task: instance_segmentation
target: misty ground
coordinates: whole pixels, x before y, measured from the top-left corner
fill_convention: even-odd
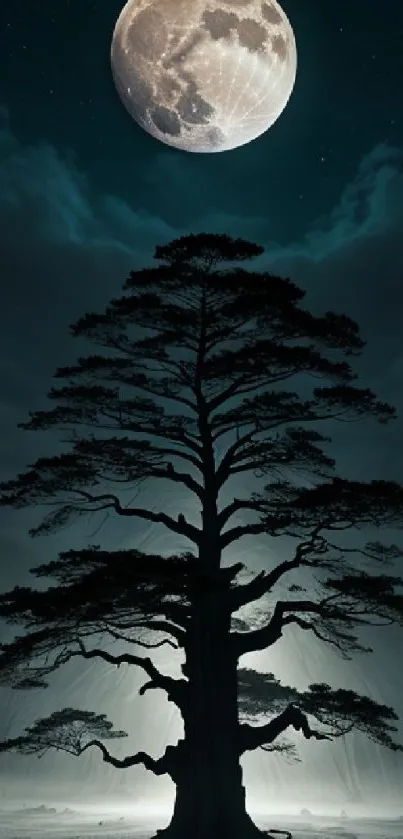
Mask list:
[[[0,810],[0,839],[27,839],[39,837],[46,839],[102,839],[125,839],[130,836],[134,839],[150,839],[157,829],[167,825],[167,817],[149,818],[132,818],[128,815],[120,816],[116,813],[91,813],[81,812],[68,808],[61,810],[40,805],[35,808],[26,808],[18,810]],[[392,819],[334,817],[313,815],[291,816],[254,817],[258,826],[266,830],[272,828],[290,830],[294,839],[403,839],[403,817]],[[272,839],[280,839],[274,834]]]

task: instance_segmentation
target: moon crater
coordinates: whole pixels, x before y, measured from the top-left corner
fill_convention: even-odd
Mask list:
[[[296,45],[292,27],[277,0],[166,0],[129,0],[121,11],[112,37],[111,58],[112,72],[117,91],[125,107],[140,126],[156,138],[176,148],[192,152],[215,152],[229,150],[245,144],[258,137],[273,125],[287,104],[294,85],[297,65]]]

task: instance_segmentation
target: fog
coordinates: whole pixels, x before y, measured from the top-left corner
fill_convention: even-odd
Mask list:
[[[57,812],[46,811],[43,806],[34,811],[28,807],[17,811],[8,810],[0,812],[0,838],[5,839],[18,835],[19,839],[33,839],[38,836],[47,839],[102,839],[124,839],[129,836],[133,839],[150,839],[156,831],[167,823],[167,814],[161,814],[157,817],[145,814],[141,816],[130,812],[118,813],[108,810],[92,810],[88,808],[80,810],[52,808]],[[403,839],[403,819],[349,818],[345,814],[334,817],[324,814],[306,812],[298,815],[279,814],[269,821],[261,818],[255,820],[261,829],[269,831],[267,836],[276,839],[277,833],[270,833],[270,828],[280,831],[289,831],[287,839],[350,839]]]

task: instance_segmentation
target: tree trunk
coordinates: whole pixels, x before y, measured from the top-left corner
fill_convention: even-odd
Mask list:
[[[177,786],[175,805],[171,824],[158,835],[171,839],[256,839],[264,834],[253,824],[245,808],[245,789],[242,783],[242,771],[239,760],[237,692],[237,660],[231,653],[229,631],[230,616],[223,607],[222,596],[214,592],[203,595],[193,613],[186,646],[186,665],[182,668],[189,681],[188,699],[184,714],[185,738],[175,753],[175,763],[170,774]]]

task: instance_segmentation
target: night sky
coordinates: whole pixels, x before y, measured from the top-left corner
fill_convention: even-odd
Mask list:
[[[15,428],[28,411],[44,407],[54,368],[73,361],[82,350],[68,335],[68,325],[89,309],[99,309],[118,294],[129,270],[150,262],[155,247],[188,232],[223,232],[261,243],[267,249],[262,263],[307,288],[307,302],[316,310],[341,310],[358,320],[369,346],[358,366],[366,383],[399,409],[400,418],[386,429],[368,425],[335,429],[334,450],[341,470],[360,478],[390,477],[403,482],[403,325],[403,106],[403,3],[393,0],[388,5],[365,0],[281,0],[295,32],[299,61],[296,85],[287,108],[272,129],[248,145],[228,153],[199,155],[176,151],[154,140],[133,122],[118,99],[111,76],[109,54],[112,31],[123,4],[117,0],[2,0],[0,11],[0,467],[3,480],[55,447],[51,435],[28,434]],[[380,781],[386,800],[394,801],[403,781],[403,761],[360,742],[345,749],[332,746],[314,756],[314,745],[307,750],[307,770],[299,764],[270,769],[268,755],[249,765],[255,800],[263,801],[276,784],[277,795],[287,802],[287,784],[297,784],[302,807],[318,798],[317,785],[327,764],[326,797],[342,804],[359,797],[358,787],[366,801]],[[179,731],[159,697],[139,705],[132,674],[119,674],[119,701],[108,693],[106,669],[96,664],[88,677],[84,670],[57,676],[54,691],[11,695],[1,688],[0,699],[4,704],[0,736],[15,736],[28,719],[74,701],[94,708],[93,694],[102,697],[102,707],[120,727],[137,727],[144,739],[132,745],[157,752]],[[52,779],[52,793],[75,798],[91,771],[91,795],[127,796],[145,794],[172,797],[171,786],[134,768],[124,775],[100,764],[98,755],[89,755],[81,762],[67,756],[49,756],[39,766],[35,759],[7,754],[0,760],[0,774],[5,792],[19,779],[22,798],[43,796],[43,779]],[[326,650],[312,652],[305,639],[291,639],[276,660],[281,673],[290,683],[341,678],[403,712],[402,636],[388,629],[375,635],[376,654],[351,664],[330,663]],[[36,512],[1,512],[0,548],[2,587],[29,582],[28,569],[90,536],[92,527],[33,542],[26,534]],[[112,523],[105,528],[104,543],[115,548],[133,535]],[[152,528],[141,532],[141,549],[155,550],[163,535]],[[256,543],[251,565],[264,568],[264,548]]]

